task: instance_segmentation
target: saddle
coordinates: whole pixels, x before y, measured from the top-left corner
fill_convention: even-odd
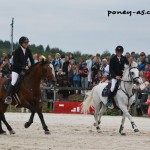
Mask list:
[[[12,96],[15,92],[16,93],[19,91],[22,80],[24,79],[25,73],[24,74],[22,73],[20,74],[19,75],[19,76],[15,85],[14,86],[14,90],[12,92]],[[11,78],[8,79],[8,81],[7,79],[3,85],[3,87],[2,87],[5,92],[7,92],[7,90],[8,88],[11,83]]]
[[[20,107],[21,103],[19,98],[17,94],[19,92],[22,81],[24,78],[26,74],[25,72],[21,72],[19,75],[19,76],[15,85],[14,86],[13,90],[11,94],[11,96],[15,99],[16,103],[16,107]],[[2,88],[6,93],[9,86],[11,83],[11,78],[7,79],[9,80],[6,80],[2,87]]]
[[[117,81],[114,91],[112,94],[112,99],[111,97],[113,105],[115,109],[119,109],[118,106],[117,106],[115,101],[113,97],[115,96],[118,90],[120,83],[120,81]],[[108,97],[109,93],[110,93],[111,83],[107,83],[109,84],[103,89],[102,94],[103,97]]]
[[[111,83],[108,83],[108,85],[105,85],[107,86],[103,89],[102,94],[103,97],[108,97],[109,93],[110,93]],[[113,94],[113,96],[115,96],[117,92],[120,82],[118,81],[117,81]]]

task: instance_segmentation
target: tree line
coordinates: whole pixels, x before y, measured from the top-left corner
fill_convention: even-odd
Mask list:
[[[60,53],[62,55],[68,56],[71,52],[77,60],[80,58],[84,59],[88,59],[87,58],[89,54],[83,54],[79,51],[70,52],[66,52],[62,50],[61,49],[56,47],[52,48],[48,45],[47,45],[45,49],[43,45],[40,45],[30,44],[29,47],[34,55],[34,53],[36,53],[41,54],[47,57],[50,54],[52,54],[54,57],[56,53]],[[9,41],[4,41],[0,40],[0,55],[4,52],[5,52],[8,54],[12,53],[10,51],[10,45],[11,45]],[[106,58],[107,56],[111,56],[111,53],[107,50],[102,50],[98,51],[103,53],[99,53],[101,54],[101,58]],[[19,43],[13,43],[13,47],[14,51],[18,46],[19,48]],[[139,56],[139,55],[137,52],[136,55],[137,59]],[[147,56],[150,61],[150,54]]]

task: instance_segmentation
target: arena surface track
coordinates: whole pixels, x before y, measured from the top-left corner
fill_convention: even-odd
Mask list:
[[[150,144],[150,118],[134,118],[135,122],[140,130],[140,133],[134,133],[131,127],[130,123],[127,118],[125,125],[125,130],[127,134],[126,136],[121,136],[118,132],[121,120],[121,117],[116,116],[104,116],[102,119],[101,129],[101,133],[97,133],[95,128],[93,125],[94,119],[92,115],[76,115],[54,114],[44,114],[45,120],[51,132],[51,135],[45,135],[41,126],[39,119],[37,115],[35,115],[34,123],[27,129],[24,128],[24,123],[29,119],[29,113],[5,113],[8,121],[17,134],[13,135],[9,135],[7,130],[7,135],[0,135],[0,150],[134,150],[149,150]],[[3,124],[4,129],[6,129]]]

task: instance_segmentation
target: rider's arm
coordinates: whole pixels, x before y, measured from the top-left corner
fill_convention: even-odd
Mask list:
[[[116,78],[116,75],[114,71],[114,66],[115,68],[114,64],[114,60],[112,59],[111,58],[109,65],[109,71],[111,78]]]
[[[16,50],[13,55],[13,66],[16,68],[21,68],[24,67],[20,64],[19,59],[20,59],[19,56],[20,58],[19,52],[20,51]]]
[[[31,67],[34,63],[34,60],[31,52],[29,49],[29,58],[31,63]]]

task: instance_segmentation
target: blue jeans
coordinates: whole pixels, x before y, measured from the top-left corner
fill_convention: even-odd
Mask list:
[[[82,88],[88,88],[88,77],[81,77],[81,84]]]

